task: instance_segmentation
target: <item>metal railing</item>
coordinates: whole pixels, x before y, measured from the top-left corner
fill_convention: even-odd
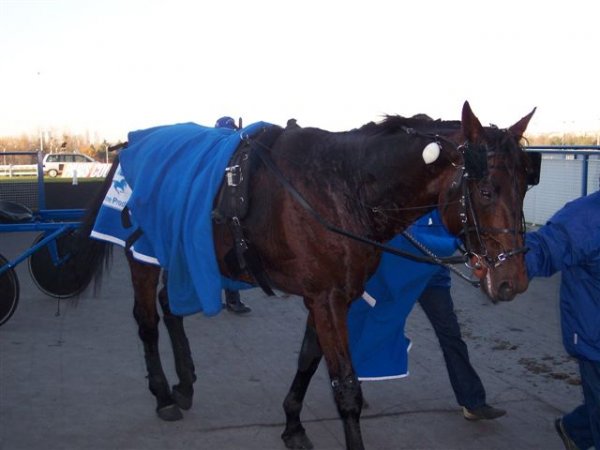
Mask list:
[[[563,145],[559,146],[527,146],[526,151],[536,151],[542,153],[542,161],[540,183],[529,190],[525,198],[524,207],[526,221],[535,224],[543,224],[559,209],[567,202],[581,196],[586,195],[599,189],[600,169],[600,146]]]
[[[536,151],[540,152],[544,155],[573,155],[577,159],[581,159],[583,162],[581,168],[581,176],[582,186],[581,195],[583,196],[587,195],[589,191],[588,188],[590,156],[595,156],[596,158],[600,158],[600,146],[593,145],[589,146],[575,145],[577,146],[532,146],[526,147],[526,151]],[[596,185],[596,189],[598,189],[598,185]]]

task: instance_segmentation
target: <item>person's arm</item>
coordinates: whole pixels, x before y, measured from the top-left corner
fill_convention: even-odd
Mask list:
[[[569,234],[562,225],[550,222],[535,232],[526,233],[526,245],[529,249],[525,257],[528,274],[530,279],[536,276],[550,276],[559,271],[572,264],[574,256]]]

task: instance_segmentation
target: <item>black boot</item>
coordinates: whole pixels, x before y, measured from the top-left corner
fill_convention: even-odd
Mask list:
[[[252,310],[242,302],[238,291],[233,291],[225,289],[225,301],[226,307],[228,311],[233,312],[237,314],[243,314],[247,313]]]

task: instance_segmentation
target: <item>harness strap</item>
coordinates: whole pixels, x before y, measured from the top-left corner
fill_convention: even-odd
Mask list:
[[[254,279],[261,289],[269,296],[276,295],[271,287],[271,283],[264,269],[258,253],[255,248],[245,237],[243,232],[243,228],[238,218],[233,218],[229,223],[234,240],[234,248],[229,251],[225,257],[225,262],[234,277],[239,275],[244,272],[248,272]]]
[[[129,235],[125,242],[125,249],[130,250],[132,246],[143,234],[141,227],[137,227],[131,235]],[[124,228],[131,228],[133,225],[129,212],[128,206],[125,206],[121,211],[121,223]]]
[[[125,243],[125,250],[129,250],[132,246],[143,234],[143,233],[142,229],[138,227],[126,240]]]

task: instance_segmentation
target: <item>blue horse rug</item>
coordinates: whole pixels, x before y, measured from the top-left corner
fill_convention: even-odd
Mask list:
[[[168,295],[172,312],[178,315],[188,315],[202,311],[207,316],[218,314],[222,308],[221,293],[223,288],[239,290],[254,286],[220,276],[213,241],[211,214],[213,202],[225,173],[228,162],[243,138],[254,135],[271,124],[259,122],[240,130],[206,127],[192,123],[171,125],[130,132],[128,136],[128,146],[119,154],[120,164],[98,215],[91,237],[125,246],[127,240],[138,227],[144,232],[131,248],[137,260],[157,265],[169,271]],[[123,225],[121,215],[125,206],[129,209],[130,228]]]
[[[385,252],[374,275],[368,281],[363,296],[352,303],[348,316],[349,341],[353,367],[359,379],[372,381],[398,378],[408,376],[408,353],[412,343],[404,334],[406,319],[434,273],[440,270],[439,265],[417,262]],[[411,235],[440,257],[451,256],[458,247],[459,240],[447,231],[440,219],[438,213],[435,211],[422,217],[407,230]],[[423,254],[402,235],[398,235],[388,243],[394,247],[418,255]]]

